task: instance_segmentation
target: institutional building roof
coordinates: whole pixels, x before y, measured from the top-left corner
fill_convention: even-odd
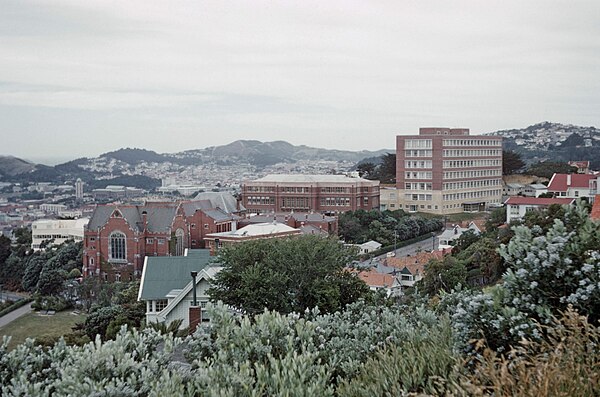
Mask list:
[[[379,185],[379,181],[368,180],[363,178],[350,177],[345,175],[315,175],[293,174],[271,174],[247,183],[256,182],[288,183],[355,183]]]

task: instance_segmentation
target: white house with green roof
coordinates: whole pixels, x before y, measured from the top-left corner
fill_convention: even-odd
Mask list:
[[[200,249],[186,250],[184,256],[145,257],[138,299],[146,302],[146,323],[157,322],[169,323],[178,319],[182,320],[181,329],[189,326],[189,310],[193,303],[193,288],[195,288],[198,304],[202,309],[202,322],[210,321],[206,311],[206,306],[209,301],[207,291],[214,277],[222,268],[213,262],[214,257],[210,256],[210,250]],[[197,272],[195,287],[193,286],[191,272]]]

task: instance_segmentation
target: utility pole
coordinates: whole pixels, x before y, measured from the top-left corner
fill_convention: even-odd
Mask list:
[[[394,230],[394,257],[396,256],[397,242],[397,232],[398,231]]]
[[[433,232],[431,233],[432,239],[432,252],[436,251],[435,250],[435,233]]]

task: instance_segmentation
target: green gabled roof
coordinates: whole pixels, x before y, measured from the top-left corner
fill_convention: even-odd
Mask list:
[[[165,299],[166,295],[172,290],[177,289],[183,289],[191,280],[191,271],[200,271],[207,267],[209,263],[214,257],[210,257],[210,250],[189,250],[187,256],[178,256],[148,257],[143,272],[138,299],[142,300]]]

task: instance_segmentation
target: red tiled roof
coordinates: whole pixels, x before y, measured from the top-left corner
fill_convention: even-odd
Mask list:
[[[554,174],[550,181],[548,187],[548,191],[566,191],[569,187],[576,188],[589,188],[589,181],[598,177],[590,174]],[[570,178],[570,183],[567,182]]]
[[[358,277],[364,281],[368,285],[372,287],[384,287],[382,286],[391,287],[394,281],[394,277],[388,274],[378,273],[373,270],[368,271],[362,271],[358,273]]]
[[[508,198],[505,202],[505,204],[516,205],[533,205],[548,206],[552,204],[561,204],[559,205],[571,204],[576,198],[544,198],[526,197],[514,196]]]
[[[595,196],[594,203],[590,214],[590,218],[594,220],[600,220],[600,194],[599,194]]]

